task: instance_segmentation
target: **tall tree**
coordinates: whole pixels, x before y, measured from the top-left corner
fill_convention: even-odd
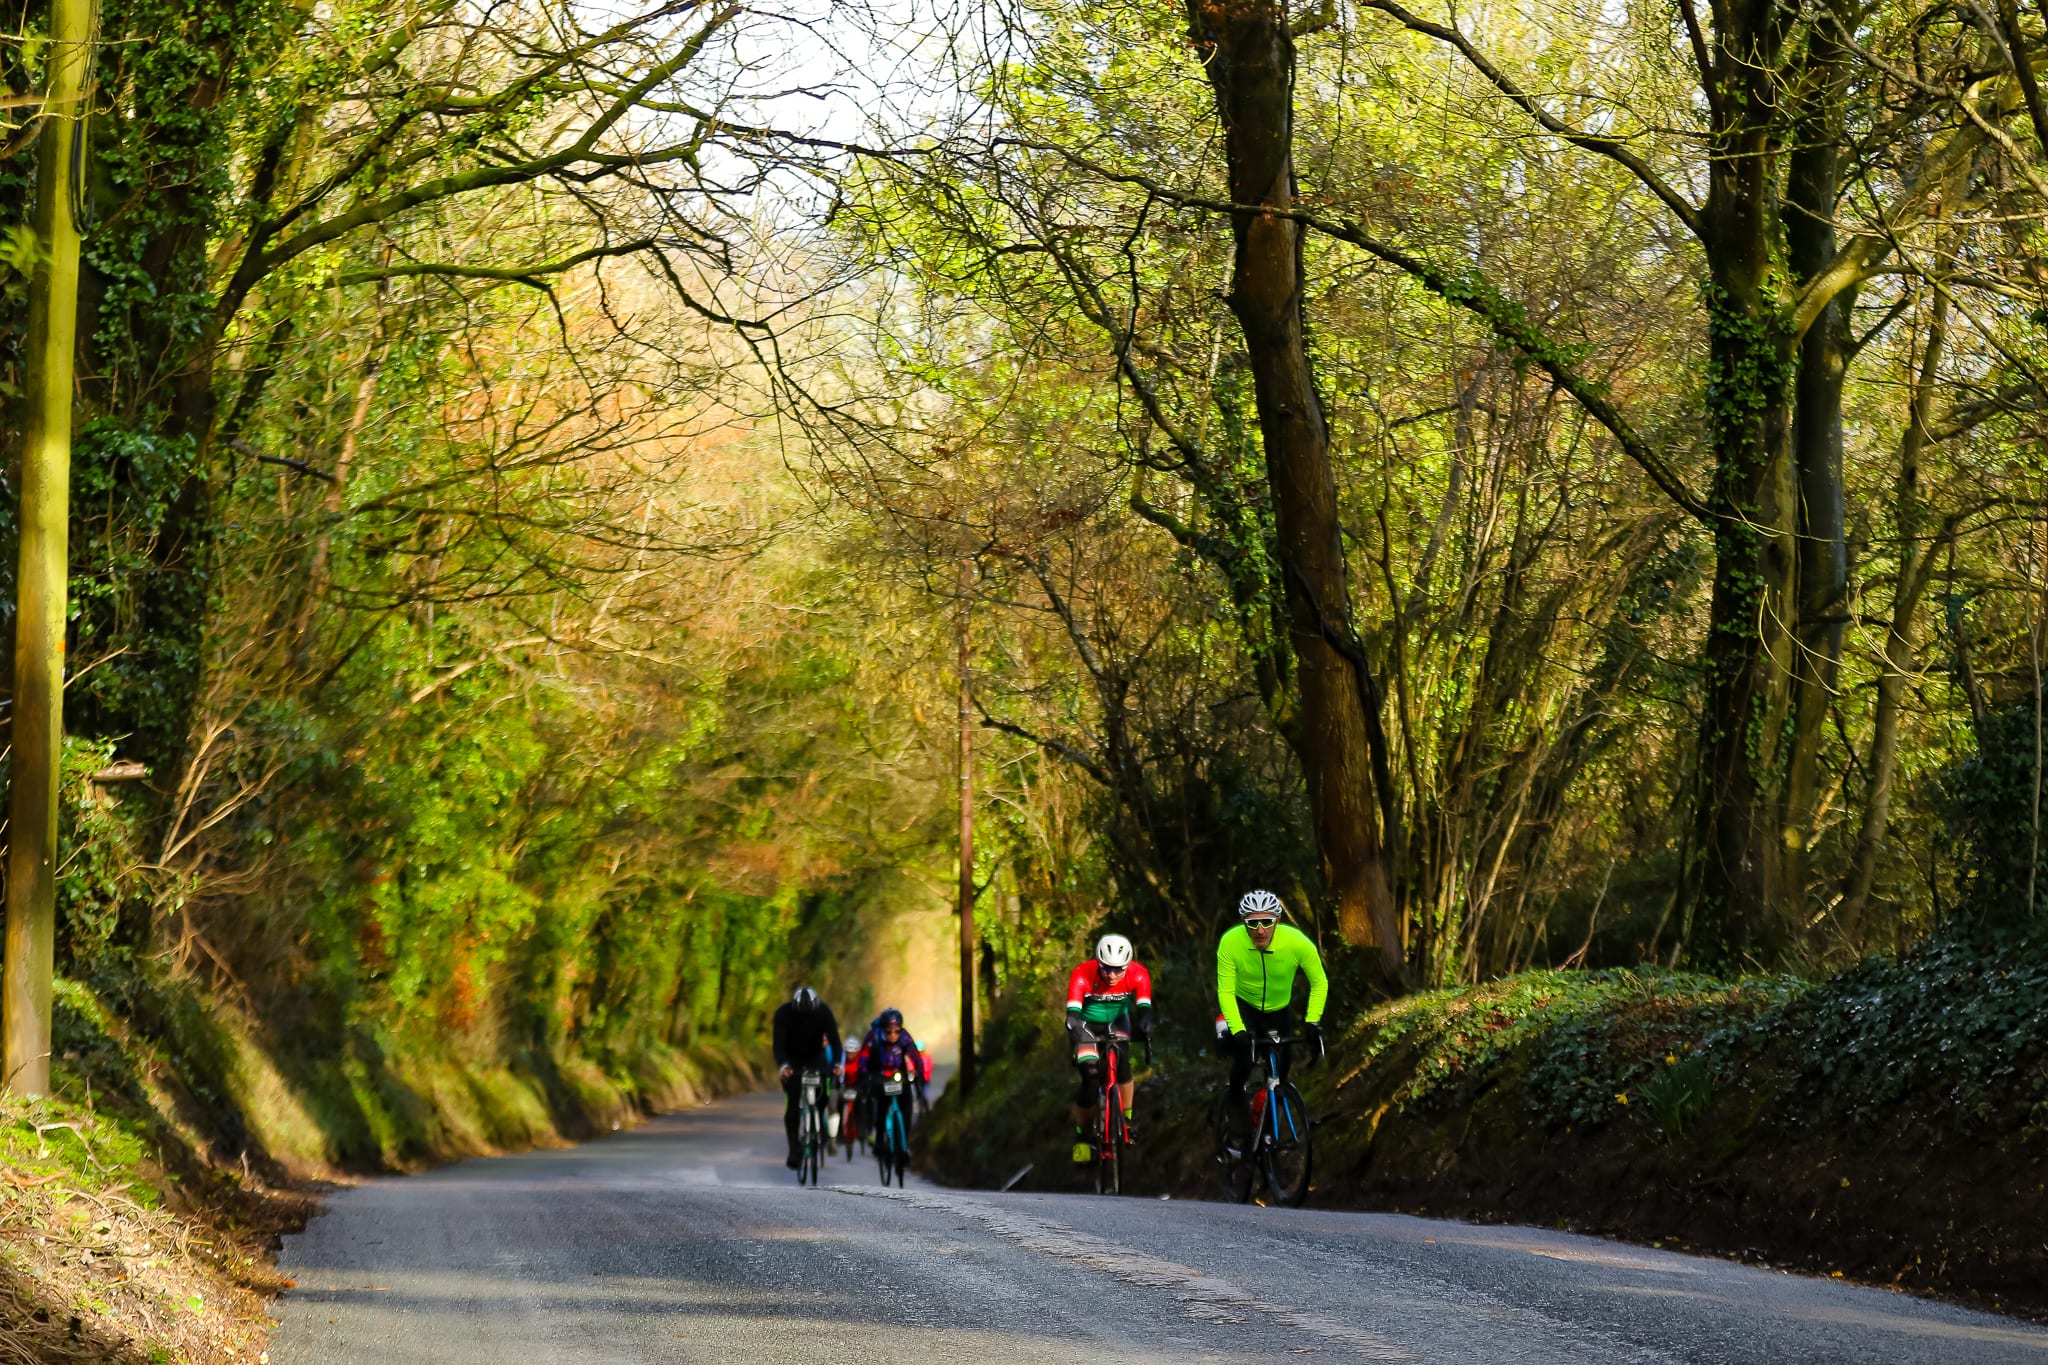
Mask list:
[[[50,52],[38,152],[35,233],[37,256],[31,280],[27,350],[26,434],[22,458],[12,722],[4,982],[0,984],[0,1029],[5,1029],[0,1085],[31,1096],[49,1090],[67,616],[68,534],[80,240],[76,211],[90,97],[94,0],[54,0],[50,13]]]
[[[1190,31],[1209,78],[1224,136],[1235,253],[1230,299],[1248,355],[1270,489],[1300,706],[1295,748],[1304,770],[1326,882],[1337,904],[1339,929],[1354,943],[1372,943],[1388,980],[1405,984],[1407,973],[1401,929],[1377,821],[1372,746],[1378,691],[1356,636],[1328,429],[1305,341],[1304,226],[1297,220],[1293,160],[1295,48],[1285,7],[1270,0],[1189,0]]]

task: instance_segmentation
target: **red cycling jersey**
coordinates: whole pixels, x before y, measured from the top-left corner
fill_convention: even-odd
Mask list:
[[[1070,974],[1066,1006],[1070,1017],[1077,1015],[1093,1023],[1108,1023],[1131,1009],[1150,1011],[1152,1006],[1150,974],[1142,964],[1134,961],[1112,981],[1102,974],[1099,962],[1091,959],[1076,966]]]

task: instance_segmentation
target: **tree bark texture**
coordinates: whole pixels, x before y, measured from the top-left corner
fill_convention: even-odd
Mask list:
[[[1720,8],[1710,80],[1712,162],[1704,224],[1710,332],[1708,406],[1716,469],[1708,506],[1714,518],[1716,565],[1703,663],[1706,674],[1686,938],[1691,959],[1711,969],[1773,959],[1782,950],[1782,927],[1772,916],[1784,890],[1777,801],[1782,782],[1795,580],[1796,482],[1789,453],[1793,378],[1797,365],[1774,260],[1780,127],[1778,71],[1790,10],[1772,0],[1741,0]]]
[[[1791,445],[1798,484],[1796,626],[1793,659],[1793,717],[1779,837],[1787,866],[1785,892],[1794,911],[1802,907],[1808,854],[1820,815],[1820,748],[1836,687],[1847,622],[1849,583],[1844,486],[1843,393],[1852,343],[1854,289],[1835,295],[1801,338]],[[1787,259],[1795,283],[1804,285],[1831,264],[1837,250],[1834,226],[1842,151],[1842,106],[1847,64],[1834,27],[1823,16],[1810,31],[1804,69],[1804,93],[1788,167]]]
[[[1304,336],[1303,231],[1291,218],[1248,210],[1233,214],[1235,256],[1230,303],[1246,342],[1272,498],[1300,707],[1298,754],[1304,771],[1325,880],[1337,903],[1339,930],[1349,942],[1374,945],[1388,980],[1405,985],[1406,969],[1399,923],[1376,818],[1367,696],[1376,694],[1355,646],[1334,474],[1330,463],[1327,428],[1314,382]],[[1295,53],[1286,11],[1272,0],[1188,0],[1191,34],[1214,92],[1222,126],[1232,203],[1294,208],[1291,154]]]
[[[51,10],[51,58],[40,139],[34,228],[41,254],[31,277],[26,408],[20,503],[4,975],[0,975],[0,1032],[5,1032],[0,1081],[17,1094],[36,1096],[49,1090],[67,595],[69,493],[80,244],[75,208],[91,70],[92,0],[54,0]]]

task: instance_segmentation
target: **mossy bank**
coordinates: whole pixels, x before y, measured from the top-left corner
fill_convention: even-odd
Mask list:
[[[2048,1312],[2048,951],[2035,944],[1990,945],[1945,936],[1897,960],[1873,960],[1823,983],[1761,977],[1732,982],[1656,969],[1534,972],[1483,985],[1425,993],[1370,1009],[1336,1030],[1327,1062],[1295,1072],[1317,1122],[1313,1204],[1562,1227],[1959,1298],[2011,1312]],[[1028,1167],[1019,1188],[1080,1188],[1065,1155],[1071,1087],[1054,1000],[1010,1010],[989,1027],[989,1062],[973,1100],[945,1096],[926,1135],[925,1169],[948,1184],[1001,1185]],[[1170,1000],[1151,1068],[1141,1071],[1136,1193],[1220,1198],[1206,1120],[1223,1068],[1211,1054],[1210,1010],[1185,979],[1159,993]]]

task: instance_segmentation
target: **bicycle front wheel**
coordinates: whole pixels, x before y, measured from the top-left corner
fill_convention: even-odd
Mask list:
[[[1257,1172],[1248,1155],[1250,1140],[1249,1126],[1242,1109],[1231,1105],[1229,1095],[1219,1095],[1212,1112],[1219,1180],[1224,1198],[1235,1203],[1249,1203],[1257,1181]]]
[[[875,1135],[874,1149],[877,1156],[881,1184],[887,1187],[892,1181],[898,1161],[898,1152],[903,1140],[902,1120],[899,1106],[891,1099],[886,1098],[881,1102],[879,1122]]]
[[[1311,1122],[1302,1097],[1292,1084],[1283,1082],[1274,1092],[1268,1108],[1262,1166],[1269,1203],[1287,1207],[1300,1207],[1308,1193],[1312,1174]]]

